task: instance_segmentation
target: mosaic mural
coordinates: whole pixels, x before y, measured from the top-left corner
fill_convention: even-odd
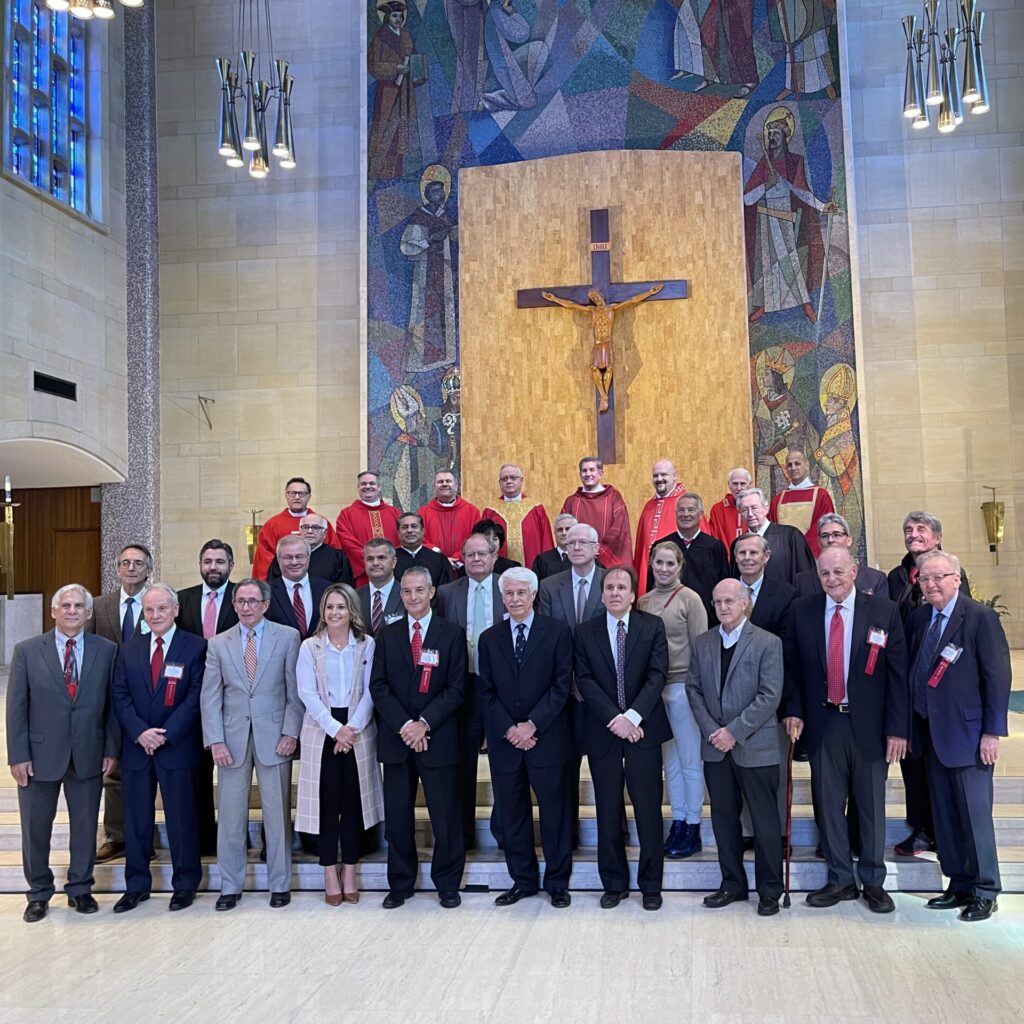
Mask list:
[[[368,219],[369,463],[380,468],[392,499],[407,509],[428,500],[435,468],[460,468],[460,410],[457,189],[459,168],[605,149],[734,150],[742,153],[749,298],[751,395],[757,483],[771,491],[785,486],[784,461],[789,444],[806,446],[815,477],[861,536],[863,516],[842,115],[835,0],[381,0],[368,4],[369,139]]]

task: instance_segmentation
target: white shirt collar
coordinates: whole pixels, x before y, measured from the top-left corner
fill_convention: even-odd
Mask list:
[[[208,598],[211,593],[217,594],[219,600],[223,596],[229,581],[226,581],[221,587],[213,589],[208,586],[204,581],[203,586],[203,596],[204,600]]]
[[[426,633],[427,633],[432,616],[432,610],[428,610],[421,620],[416,620],[410,615],[408,621],[409,635],[411,640],[413,633],[414,622],[419,621],[421,626],[421,639],[425,640]]]
[[[177,629],[176,625],[172,624],[169,630],[163,636],[163,650],[165,658],[173,639]],[[155,646],[157,637],[153,633],[149,633],[150,638],[151,656]]]
[[[299,581],[295,581],[282,577],[282,579],[288,591],[294,591],[295,586],[297,585],[304,590],[309,587],[309,577],[308,572]]]
[[[574,589],[579,586],[579,582],[582,578],[587,581],[588,588],[592,584],[596,568],[596,562],[595,562],[588,574],[584,576],[577,574],[575,566],[571,566],[573,585]]]
[[[857,592],[856,587],[854,587],[844,600],[839,605],[833,600],[831,596],[827,596],[827,611],[832,612],[837,606],[853,613]]]
[[[723,644],[727,648],[733,646],[738,640],[745,625],[748,620],[744,616],[734,630],[727,632],[721,624],[718,627]]]
[[[812,481],[809,476],[808,476],[798,483],[790,483],[789,488],[790,490],[801,489],[809,489],[813,487]]]
[[[625,624],[626,631],[629,632],[629,621],[631,612],[627,611],[627,613],[619,620],[606,611],[606,618],[608,629],[612,632],[617,632],[618,622],[621,621]]]

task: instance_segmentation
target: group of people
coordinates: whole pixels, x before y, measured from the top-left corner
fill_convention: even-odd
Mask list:
[[[210,539],[198,553],[201,583],[181,591],[151,579],[153,560],[144,544],[130,543],[117,556],[118,589],[95,600],[81,584],[67,584],[52,597],[53,630],[16,647],[7,694],[8,761],[19,788],[29,922],[43,919],[55,890],[48,849],[59,792],[65,792],[70,822],[69,906],[84,914],[99,909],[91,893],[95,861],[125,857],[125,889],[113,912],[130,912],[150,897],[156,793],[161,793],[172,866],[171,911],[191,906],[202,879],[201,856],[215,853],[221,886],[215,909],[231,911],[244,894],[253,772],[259,788],[270,906],[290,903],[293,828],[324,868],[324,900],[332,906],[359,901],[358,864],[381,821],[387,842],[388,910],[412,898],[420,877],[415,801],[421,784],[434,839],[429,873],[442,907],[458,907],[467,851],[477,843],[477,761],[485,748],[494,792],[490,828],[503,851],[512,885],[495,900],[503,907],[544,891],[557,909],[569,906],[573,850],[579,843],[579,770],[586,755],[594,791],[601,907],[612,908],[629,896],[625,792],[631,802],[638,843],[637,886],[647,911],[661,907],[664,860],[699,853],[705,788],[721,871],[721,886],[703,900],[712,909],[750,898],[743,851],[753,848],[757,912],[768,917],[779,910],[787,836],[786,778],[795,748],[810,761],[813,804],[828,883],[806,897],[814,908],[862,898],[875,913],[895,909],[885,887],[885,785],[889,764],[903,767],[910,834],[894,851],[904,857],[935,848],[950,886],[927,906],[959,909],[962,920],[984,920],[996,910],[1000,881],[992,816],[993,769],[1006,728],[1011,674],[1008,647],[996,613],[972,599],[959,560],[941,547],[941,523],[927,511],[910,512],[902,525],[908,555],[887,575],[857,564],[849,525],[807,477],[806,453],[791,449],[786,464],[792,487],[770,501],[742,468],[728,473],[729,492],[707,512],[667,460],[657,461],[632,550],[626,506],[593,457],[580,460],[581,486],[550,525],[544,506],[526,500],[519,466],[499,468],[500,499],[482,511],[460,497],[453,474],[438,472],[432,502],[404,514],[383,501],[376,473],[358,475],[358,498],[331,522],[309,508],[310,485],[299,477],[285,484],[286,508],[262,527],[251,577],[232,583],[234,555],[228,542]],[[104,794],[104,843],[94,842],[102,790]],[[545,867],[541,875],[534,834],[534,798]],[[663,784],[672,810],[666,837],[662,810]],[[295,757],[300,763],[294,810],[291,785]]]

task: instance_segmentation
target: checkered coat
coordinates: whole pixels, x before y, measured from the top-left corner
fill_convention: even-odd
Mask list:
[[[307,712],[304,717],[300,740],[301,745],[295,827],[297,831],[313,834],[319,834],[320,812],[319,790],[321,761],[326,735]],[[377,756],[377,723],[372,717],[356,739],[353,750],[357,763],[364,828],[369,828],[384,819],[382,782]],[[374,639],[367,637],[357,645],[353,664],[362,667],[362,671],[356,671],[351,682],[349,705],[352,709],[357,705],[368,684],[374,653]],[[309,637],[304,643],[312,656],[318,694],[327,707],[331,706],[328,694],[325,661],[326,633]]]

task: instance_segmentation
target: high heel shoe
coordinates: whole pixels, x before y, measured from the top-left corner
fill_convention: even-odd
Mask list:
[[[343,902],[351,904],[357,904],[360,898],[360,894],[358,890],[350,892],[343,892],[342,897]]]
[[[345,893],[332,894],[324,893],[324,899],[325,903],[330,906],[340,906],[345,898]]]

